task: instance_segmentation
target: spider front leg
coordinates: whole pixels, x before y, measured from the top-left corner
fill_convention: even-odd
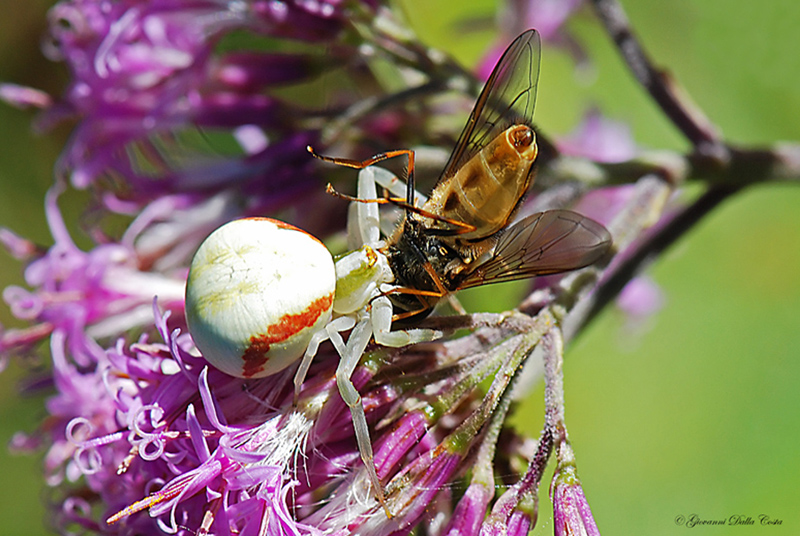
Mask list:
[[[348,220],[348,229],[349,245],[354,249],[364,245],[379,247],[380,236],[381,232],[379,206],[379,202],[370,202],[378,200],[377,187],[379,186],[389,191],[390,195],[399,198],[405,197],[406,184],[390,171],[376,166],[371,166],[361,170],[358,175],[357,198],[358,202],[353,202]],[[413,195],[417,203],[423,202],[428,198],[414,190]]]
[[[385,500],[385,495],[374,465],[374,456],[367,422],[361,396],[351,380],[354,371],[360,360],[372,335],[370,317],[369,313],[364,312],[361,318],[352,331],[336,372],[336,380],[342,399],[350,409],[358,448],[369,479],[378,500],[386,512],[387,517],[392,517]]]
[[[365,245],[376,246],[380,240],[380,215],[378,203],[358,202],[351,205],[353,211],[348,219],[348,237],[355,242],[350,246],[358,247]],[[380,174],[390,172],[374,167],[369,167],[360,171],[358,175],[357,194],[359,199],[370,200],[377,199],[376,176]]]

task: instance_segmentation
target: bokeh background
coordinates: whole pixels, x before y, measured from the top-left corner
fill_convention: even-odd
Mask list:
[[[748,189],[716,210],[646,271],[665,292],[665,308],[644,324],[632,326],[619,311],[608,308],[568,350],[565,366],[567,421],[585,490],[602,534],[677,534],[686,530],[674,518],[694,514],[707,520],[749,515],[755,524],[736,527],[697,527],[695,531],[752,535],[800,534],[800,241],[800,185],[768,184]],[[658,64],[670,70],[731,142],[750,145],[800,139],[800,4],[794,0],[622,0],[635,29]],[[588,8],[568,26],[590,56],[593,68],[577,71],[571,59],[563,52],[544,47],[536,119],[547,134],[565,134],[577,125],[588,105],[595,105],[609,117],[630,123],[635,141],[643,147],[685,150],[685,143],[631,77]],[[52,241],[44,224],[43,197],[52,180],[52,166],[69,132],[65,128],[40,137],[30,130],[34,113],[0,106],[0,224],[48,246]],[[28,84],[57,94],[67,80],[62,66],[46,61],[38,51],[49,1],[0,0],[0,80]],[[469,66],[475,63],[492,39],[491,22],[497,6],[490,0],[471,1],[468,7],[451,0],[404,0],[398,5],[424,41],[449,52]],[[10,535],[45,535],[47,494],[40,471],[41,457],[13,456],[0,447],[0,533]],[[0,377],[0,443],[6,444],[16,430],[31,430],[44,415],[43,399],[20,398],[17,391],[23,373],[14,363]],[[516,412],[513,423],[536,436],[542,423],[541,387]],[[512,304],[497,301],[497,292],[477,292],[465,298],[471,308],[502,311]],[[20,265],[0,251],[0,286],[22,283]],[[543,485],[539,525],[533,534],[553,534],[547,484]],[[68,220],[80,212],[83,195],[70,193],[60,203]],[[783,521],[781,525],[761,526],[761,514]],[[0,323],[16,325],[4,308],[0,308]],[[464,20],[473,31],[464,33]]]

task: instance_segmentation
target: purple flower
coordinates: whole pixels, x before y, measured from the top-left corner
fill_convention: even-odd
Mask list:
[[[72,385],[87,381],[94,386],[89,408],[104,400],[105,414],[86,418],[88,408],[80,408],[73,401],[62,412],[76,415],[67,426],[71,457],[58,460],[63,464],[77,463],[75,478],[82,472],[87,485],[104,499],[110,522],[131,531],[151,532],[155,524],[172,533],[181,526],[203,526],[210,530],[286,534],[344,533],[357,527],[365,534],[389,534],[412,529],[424,516],[427,506],[460,468],[470,447],[469,442],[455,450],[426,431],[430,418],[418,411],[404,414],[376,438],[376,465],[382,478],[396,482],[387,487],[388,507],[393,516],[390,520],[367,491],[365,472],[353,440],[350,418],[330,374],[335,360],[323,359],[303,389],[296,409],[292,409],[291,373],[247,383],[212,370],[186,350],[191,347],[186,337],[167,330],[167,316],[156,315],[164,345],[141,341],[131,346],[131,354],[124,352],[121,345],[104,360],[103,373],[79,374],[74,368],[63,372]],[[392,389],[366,390],[365,405],[371,421],[396,403],[398,393]],[[362,389],[371,376],[362,366],[353,380]],[[330,498],[320,506],[311,499],[330,487]],[[156,521],[137,513],[146,508]],[[78,399],[89,390],[72,389]],[[474,379],[467,374],[461,380],[474,384]],[[195,404],[202,404],[203,412],[195,412]]]
[[[560,151],[565,154],[573,156],[579,156],[601,162],[621,162],[633,158],[638,150],[632,138],[629,126],[624,123],[604,118],[597,110],[590,110],[585,116],[580,125],[569,135],[558,140],[557,144]]]
[[[562,441],[559,447],[558,457],[559,461],[551,488],[551,496],[554,508],[554,527],[556,536],[578,535],[599,536],[599,531],[593,517],[578,477],[573,452],[567,441]]]
[[[456,506],[456,508],[444,533],[449,536],[460,536],[476,535],[480,529],[485,517],[488,506],[494,495],[493,483],[471,483],[465,492],[463,496]]]
[[[499,34],[495,42],[481,60],[477,72],[480,79],[486,80],[508,44],[516,35],[529,28],[535,28],[540,34],[543,41],[554,46],[564,48],[571,53],[578,59],[583,59],[584,54],[564,26],[568,20],[581,6],[583,0],[519,0],[505,5],[498,16],[498,26]]]
[[[592,110],[587,113],[582,122],[570,135],[557,140],[558,148],[563,154],[587,158],[599,162],[613,163],[625,161],[636,157],[637,149],[631,136],[630,129],[626,124],[604,118],[598,111]],[[639,325],[643,320],[651,316],[662,307],[664,299],[657,285],[647,278],[638,277],[631,280],[617,298],[617,306],[628,315],[631,325]],[[620,212],[625,205],[630,202],[635,192],[632,184],[595,190],[584,196],[576,206],[579,211],[605,224],[610,224],[612,216]]]
[[[130,329],[152,323],[151,306],[153,295],[160,295],[166,304],[182,304],[184,271],[172,269],[172,273],[141,270],[141,266],[147,264],[147,258],[138,252],[134,242],[136,237],[129,235],[119,243],[102,243],[90,252],[81,251],[71,239],[57,206],[58,187],[47,193],[46,214],[55,243],[47,252],[31,261],[25,271],[26,282],[36,290],[31,291],[13,285],[3,290],[3,297],[16,317],[33,323],[26,331],[29,337],[21,337],[19,332],[3,333],[0,346],[3,350],[22,349],[29,347],[51,333],[61,333],[80,367],[98,363],[104,353],[95,340],[121,333]],[[6,230],[6,243],[32,257],[37,257],[32,248]]]
[[[41,108],[46,108],[52,105],[52,99],[47,93],[31,88],[8,83],[0,83],[0,99],[20,109],[25,109],[30,107]]]
[[[617,306],[631,318],[639,321],[650,317],[657,312],[663,307],[665,300],[664,294],[660,287],[651,279],[645,276],[641,276],[633,279],[627,284],[620,294],[617,300]]]
[[[515,485],[501,496],[496,502],[491,512],[481,527],[480,536],[487,536],[522,536],[526,535],[535,524],[537,516],[535,500],[530,493],[524,493]]]
[[[563,38],[559,36],[564,30],[563,26],[568,20],[581,6],[583,0],[528,0],[528,14],[526,22],[530,27],[535,27],[542,35],[543,40],[548,41],[558,41]]]

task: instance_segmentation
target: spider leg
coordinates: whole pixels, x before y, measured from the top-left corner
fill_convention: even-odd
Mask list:
[[[304,354],[294,378],[294,405],[297,404],[299,393],[313,359],[317,352],[320,344],[329,338],[340,356],[345,354],[345,345],[339,332],[351,329],[355,324],[355,320],[349,316],[343,316],[333,320],[313,335]]]
[[[426,329],[409,329],[392,331],[391,326],[393,318],[393,307],[388,297],[384,295],[380,295],[372,301],[372,320],[373,332],[376,342],[384,346],[395,347],[400,347],[415,343],[435,340],[443,336],[442,332],[436,330]]]
[[[336,381],[342,398],[350,409],[358,448],[369,479],[378,500],[384,509],[388,518],[392,517],[387,505],[383,488],[375,468],[373,450],[361,395],[352,383],[351,377],[372,335],[370,315],[366,312],[353,329],[348,340],[345,353],[342,357],[336,372]]]

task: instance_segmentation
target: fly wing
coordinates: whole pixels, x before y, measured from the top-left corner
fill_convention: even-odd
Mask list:
[[[457,290],[489,283],[522,279],[534,276],[558,273],[585,267],[600,259],[608,250],[612,242],[611,235],[603,225],[572,211],[564,210],[551,210],[529,216],[518,222],[501,235],[488,260],[481,263],[462,280],[458,282]]]
[[[532,127],[539,73],[541,52],[541,41],[538,31],[531,29],[519,35],[506,50],[498,62],[481,92],[446,166],[439,181],[452,176],[483,147],[505,129],[514,124],[524,124]]]

